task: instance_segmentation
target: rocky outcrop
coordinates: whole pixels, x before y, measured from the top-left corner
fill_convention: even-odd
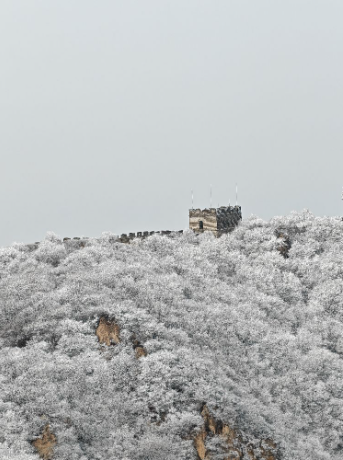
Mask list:
[[[120,328],[114,318],[110,318],[107,314],[100,317],[98,325],[96,329],[96,334],[100,343],[108,346],[112,345],[112,346],[116,345],[121,342],[120,335]],[[139,341],[134,333],[133,333],[131,337],[131,342],[137,359],[147,356],[147,351],[140,341]]]
[[[100,343],[109,346],[118,344],[120,341],[120,330],[119,326],[114,319],[110,319],[108,316],[104,315],[99,320],[98,326],[96,330],[96,334]]]
[[[147,352],[143,345],[137,339],[134,333],[131,339],[135,353],[135,357],[138,359],[142,357],[143,357],[147,356]]]
[[[218,453],[218,448],[224,460],[277,460],[277,445],[270,439],[263,440],[257,445],[248,442],[244,440],[242,435],[239,431],[220,421],[215,419],[210,413],[206,404],[204,404],[201,411],[204,422],[200,432],[194,437],[194,446],[198,456],[198,460],[212,460],[214,452],[211,446],[215,445]]]
[[[45,460],[52,460],[53,456],[53,449],[57,441],[55,436],[50,430],[49,424],[46,424],[43,430],[41,437],[33,441],[32,440],[32,445],[37,449],[39,456]]]

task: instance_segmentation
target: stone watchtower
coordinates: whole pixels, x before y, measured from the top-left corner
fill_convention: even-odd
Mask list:
[[[205,231],[212,231],[216,237],[218,237],[233,230],[242,218],[241,206],[223,206],[218,208],[200,209],[193,209],[189,210],[189,228],[193,230],[196,233],[202,233]]]

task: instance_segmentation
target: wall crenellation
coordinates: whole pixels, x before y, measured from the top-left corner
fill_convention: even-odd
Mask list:
[[[179,235],[183,234],[183,230],[175,231],[165,230],[160,231],[146,231],[136,232],[124,233],[119,236],[116,236],[114,241],[119,242],[128,243],[133,240],[138,238],[140,239],[144,239],[155,234],[168,236]],[[90,239],[87,237],[74,237],[72,238],[68,237],[64,237],[63,242],[73,241],[77,242],[81,245],[84,244],[84,240]],[[39,245],[39,242],[34,243]]]
[[[123,242],[129,242],[135,238],[139,238],[143,239],[155,234],[165,235],[178,234],[182,234],[184,230],[174,231],[167,230],[164,230],[160,231],[147,231],[134,233],[130,233],[128,234],[124,233],[119,237],[118,241]]]

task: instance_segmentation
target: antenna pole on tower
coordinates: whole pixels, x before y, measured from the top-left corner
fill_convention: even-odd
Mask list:
[[[210,185],[210,208],[212,208],[212,185]]]
[[[192,206],[192,210],[193,208],[193,190],[191,190],[191,196]]]

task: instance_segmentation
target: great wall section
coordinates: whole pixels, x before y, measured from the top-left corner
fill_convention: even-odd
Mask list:
[[[235,205],[237,206],[224,206],[216,208],[194,209],[189,209],[189,229],[193,231],[197,235],[207,231],[211,232],[217,237],[230,232],[237,226],[242,219],[241,206]],[[113,242],[129,243],[136,239],[144,239],[155,234],[170,237],[174,237],[182,235],[184,230],[173,231],[167,230],[161,230],[159,231],[146,231],[123,233],[119,236],[115,235],[113,237]],[[89,237],[64,237],[62,242],[74,242],[80,247],[84,247]],[[37,242],[25,245],[31,250],[37,249],[40,242]]]

